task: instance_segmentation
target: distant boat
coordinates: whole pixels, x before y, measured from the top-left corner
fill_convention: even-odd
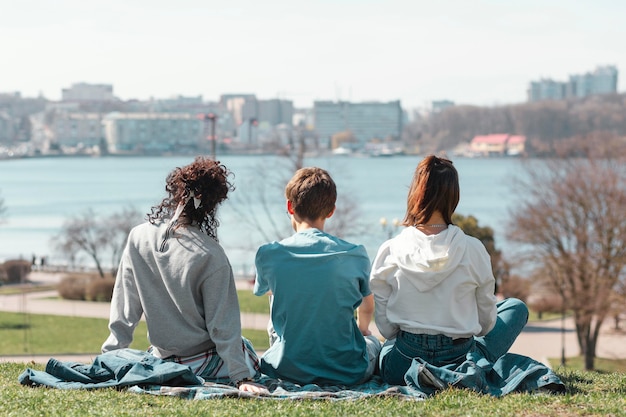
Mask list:
[[[375,157],[388,157],[400,155],[404,155],[404,151],[400,148],[392,148],[385,146],[381,147],[377,147],[371,150],[370,152],[370,156]]]
[[[350,149],[342,147],[338,147],[332,150],[333,155],[345,156],[353,154],[352,153],[352,151]]]

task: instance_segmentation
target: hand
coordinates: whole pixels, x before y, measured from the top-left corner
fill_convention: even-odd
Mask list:
[[[245,382],[239,385],[238,389],[243,392],[250,392],[255,393],[270,394],[269,390],[264,386],[260,384],[251,381],[249,382]]]
[[[361,332],[363,336],[368,336],[372,334],[372,332],[368,329],[360,329]]]

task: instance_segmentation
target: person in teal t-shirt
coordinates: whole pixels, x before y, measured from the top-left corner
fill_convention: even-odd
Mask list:
[[[381,345],[368,329],[374,311],[374,301],[369,286],[370,260],[363,246],[350,243],[323,231],[325,222],[335,212],[336,185],[326,170],[312,167],[299,169],[286,186],[287,208],[295,234],[279,242],[272,242],[260,247],[256,256],[256,277],[254,291],[256,295],[270,294],[271,304],[270,346],[261,359],[261,372],[269,376],[301,384],[324,384],[353,385],[367,381],[374,372]]]

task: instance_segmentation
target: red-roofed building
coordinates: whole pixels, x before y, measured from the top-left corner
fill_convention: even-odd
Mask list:
[[[469,151],[472,154],[484,156],[490,156],[495,155],[502,156],[507,155],[511,156],[515,155],[519,155],[523,153],[525,148],[526,137],[521,135],[499,134],[491,134],[489,135],[479,135],[474,137],[470,142]]]

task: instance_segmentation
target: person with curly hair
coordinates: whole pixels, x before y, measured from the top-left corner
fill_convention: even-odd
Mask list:
[[[111,304],[109,328],[111,333],[102,346],[102,352],[125,348],[131,344],[135,329],[143,313],[148,328],[149,352],[159,358],[187,365],[198,375],[206,379],[229,378],[240,390],[258,392],[264,388],[253,381],[260,376],[258,358],[250,342],[241,335],[240,311],[232,269],[228,259],[217,239],[217,208],[234,188],[228,179],[230,172],[220,162],[198,156],[190,165],[175,169],[166,177],[166,196],[159,205],[152,207],[147,221],[131,230],[119,267]]]

